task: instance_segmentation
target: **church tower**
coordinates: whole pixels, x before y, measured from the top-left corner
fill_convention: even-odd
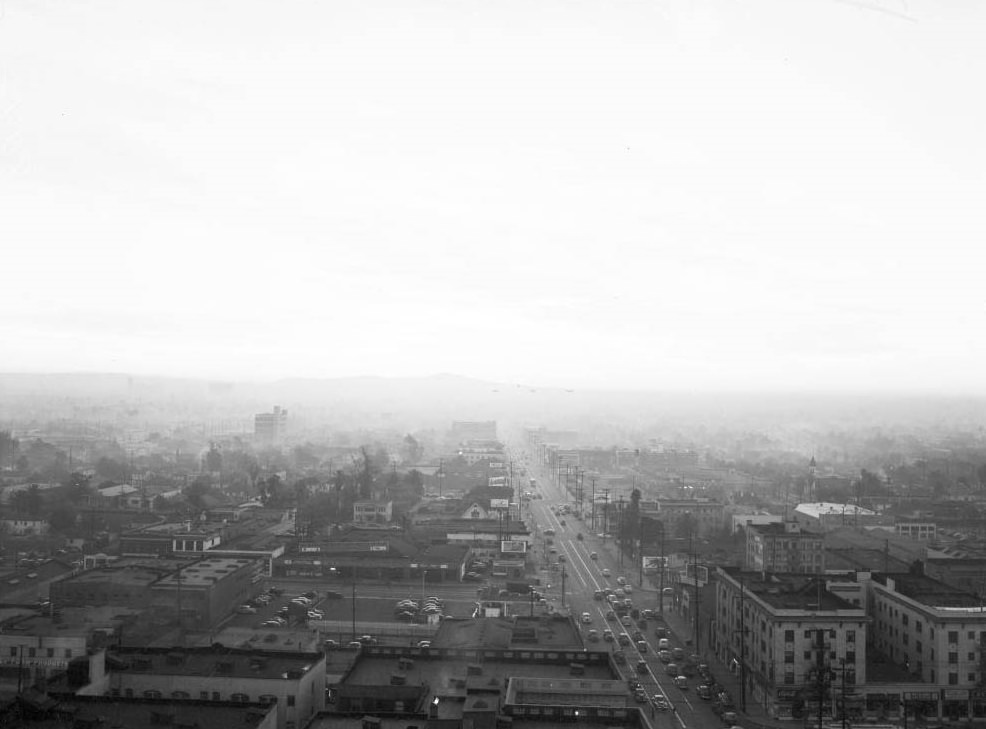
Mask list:
[[[804,497],[804,502],[812,502],[816,501],[816,461],[813,455],[809,463],[807,480]]]

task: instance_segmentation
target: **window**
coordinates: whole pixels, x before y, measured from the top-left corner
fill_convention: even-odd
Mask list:
[[[976,679],[976,673],[972,672],[967,674],[967,681],[970,683],[975,683]]]
[[[856,636],[856,630],[846,630],[846,643],[854,643]]]
[[[968,631],[967,636],[968,640],[974,640],[975,638],[975,632],[973,631]]]
[[[175,699],[189,699],[190,695],[184,691],[176,690],[171,693],[171,697]]]
[[[948,641],[950,644],[954,644],[958,642],[958,631],[948,631]]]
[[[215,701],[220,701],[221,699],[220,692],[215,691],[213,692],[212,693],[212,700]]]
[[[54,657],[54,648],[47,648],[46,653],[47,653],[47,657],[50,658]]]
[[[855,663],[856,659],[856,655],[855,651],[847,651],[846,654],[845,659],[847,663]]]
[[[161,692],[156,690],[147,690],[143,692],[143,698],[154,699],[160,699],[162,696]]]
[[[804,660],[810,660],[813,653],[809,650],[805,651],[804,650],[803,656]]]
[[[811,630],[805,630],[804,633],[804,638],[809,639],[813,638],[813,634]]]
[[[209,692],[207,691],[200,691],[200,700],[208,700],[209,698]]]
[[[794,642],[794,630],[785,630],[785,637],[784,635],[785,642],[789,643]]]
[[[64,657],[67,658],[71,658],[72,656],[72,649],[65,649],[64,653]]]
[[[902,622],[906,627],[909,623],[909,616],[905,613],[902,618]]]
[[[793,651],[786,651],[784,655],[784,663],[789,663],[794,664],[794,655]]]
[[[294,707],[295,705],[295,696],[293,695],[288,695],[287,698],[287,706],[290,707]]]
[[[785,674],[784,679],[784,684],[791,685],[795,684],[794,683],[794,674]]]
[[[958,685],[958,673],[948,673],[948,685]]]
[[[12,657],[16,657],[17,655],[17,648],[15,647],[10,647],[10,656]]]
[[[244,703],[249,702],[249,696],[245,694],[241,693],[235,693],[231,695],[231,701],[233,702]]]
[[[967,660],[970,661],[975,661],[975,653],[971,651],[967,653]]]
[[[919,654],[922,652],[922,642],[920,641],[916,641],[916,649]]]
[[[922,621],[916,619],[915,624],[916,632],[921,633],[923,629],[923,625]]]
[[[948,663],[952,664],[956,664],[958,661],[958,652],[948,652]]]
[[[36,657],[36,648],[32,647],[28,649],[28,656],[31,657]]]
[[[909,634],[904,632],[903,637],[903,643],[904,645],[908,645],[909,641]]]
[[[127,688],[124,690],[124,694],[126,698],[132,698],[134,694],[133,689],[131,688]]]

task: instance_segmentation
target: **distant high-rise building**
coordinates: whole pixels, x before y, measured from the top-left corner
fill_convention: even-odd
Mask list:
[[[266,443],[274,443],[279,441],[286,432],[288,411],[276,405],[271,413],[260,413],[255,415],[254,428],[255,439],[259,442]]]
[[[463,443],[467,441],[480,440],[497,440],[497,428],[496,421],[453,421],[451,429],[451,436],[453,441],[457,443]]]

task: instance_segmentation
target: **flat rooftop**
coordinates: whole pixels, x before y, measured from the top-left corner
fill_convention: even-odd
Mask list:
[[[490,618],[474,620],[444,620],[432,640],[432,646],[448,648],[468,648],[479,646],[494,649],[529,649],[548,648],[581,650],[584,646],[580,633],[571,619],[565,616],[541,616],[535,617],[518,616],[507,618]]]
[[[97,697],[89,697],[55,701],[40,699],[38,705],[54,710],[54,717],[45,720],[31,721],[24,725],[36,729],[62,729],[76,721],[99,720],[98,727],[126,727],[130,729],[159,729],[163,726],[178,729],[182,727],[221,727],[233,729],[255,727],[258,719],[278,710],[275,705],[217,703],[190,700],[178,702]]]
[[[254,563],[255,560],[244,558],[217,558],[208,558],[197,561],[177,572],[165,576],[160,579],[157,585],[166,587],[177,586],[179,578],[183,587],[198,586],[210,586],[224,577]]]
[[[241,651],[202,649],[133,648],[124,646],[111,651],[114,657],[129,665],[128,672],[161,675],[202,675],[206,676],[223,675],[232,678],[283,678],[288,671],[307,671],[324,659],[323,654],[310,652],[264,651],[260,647],[252,651]]]
[[[723,568],[726,573],[734,579],[743,581],[746,592],[754,595],[772,607],[785,610],[810,610],[817,611],[855,610],[862,611],[863,609],[826,590],[824,576],[780,573],[742,572],[737,569]]]
[[[894,589],[901,594],[925,605],[931,607],[972,608],[984,608],[983,603],[977,595],[954,588],[942,582],[926,576],[907,573],[893,573],[889,574],[873,574],[874,581],[886,586],[889,580],[893,581]]]

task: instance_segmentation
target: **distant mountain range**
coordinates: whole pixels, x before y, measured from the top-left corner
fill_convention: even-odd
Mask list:
[[[233,382],[202,379],[141,376],[118,373],[0,373],[0,423],[26,408],[42,406],[48,417],[63,406],[67,416],[79,403],[137,407],[146,410],[179,409],[185,419],[199,411],[206,417],[225,416],[247,417],[279,405],[310,419],[352,420],[355,425],[366,421],[374,424],[418,422],[436,427],[454,420],[496,420],[516,426],[528,424],[558,428],[611,430],[613,426],[647,430],[651,425],[713,427],[725,426],[764,429],[793,426],[846,428],[875,425],[958,425],[977,428],[986,422],[986,399],[973,398],[847,393],[719,393],[577,390],[488,381],[448,374],[419,377],[290,378],[267,382]]]

